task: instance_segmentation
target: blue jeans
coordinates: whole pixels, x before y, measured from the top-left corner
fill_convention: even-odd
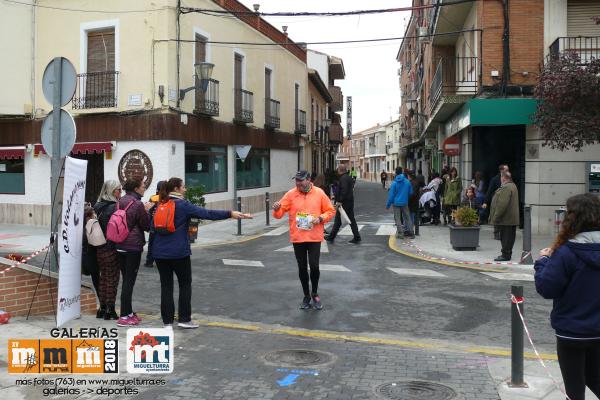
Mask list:
[[[405,232],[407,232],[411,235],[415,234],[414,233],[413,223],[414,219],[414,213],[412,216],[407,205],[405,206],[393,206],[394,212],[394,217],[397,229],[398,234]]]

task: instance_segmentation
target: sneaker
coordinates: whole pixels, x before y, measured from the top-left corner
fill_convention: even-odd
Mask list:
[[[192,322],[193,321],[190,321],[186,322],[180,322],[178,323],[178,327],[186,329],[194,329],[199,327],[199,325]]]
[[[134,312],[132,316],[130,317],[136,319],[138,323],[141,323],[142,322],[142,318],[141,318]]]
[[[353,238],[353,239],[349,241],[349,243],[356,244],[360,242],[361,242],[361,238],[359,237],[355,238]]]
[[[320,297],[318,294],[313,294],[312,297],[313,303],[313,307],[317,310],[322,310],[323,308]]]
[[[166,329],[172,330],[173,328],[173,324],[164,324],[163,328],[164,327]]]
[[[502,256],[502,255],[494,259],[494,261],[499,262],[503,262],[510,261],[511,259],[510,257]]]
[[[117,326],[123,327],[134,326],[138,325],[139,323],[135,318],[131,317],[120,317],[117,321]]]
[[[309,296],[304,296],[302,303],[299,308],[302,310],[307,310],[311,308],[312,307],[310,303],[311,301],[311,297]]]

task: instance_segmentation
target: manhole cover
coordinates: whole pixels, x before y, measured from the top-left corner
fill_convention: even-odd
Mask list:
[[[289,350],[280,350],[267,353],[264,358],[267,363],[269,363],[281,366],[290,366],[294,367],[299,366],[311,366],[325,364],[332,360],[332,356],[327,353],[318,351],[297,349],[291,349]]]
[[[456,392],[452,389],[446,386],[432,382],[422,381],[405,381],[407,382],[388,383],[381,385],[376,388],[376,394],[383,398],[395,400],[419,400],[423,399],[432,400],[449,400],[457,397]]]

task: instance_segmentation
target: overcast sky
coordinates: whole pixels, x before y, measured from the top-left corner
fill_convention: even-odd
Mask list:
[[[343,58],[346,75],[345,81],[335,81],[342,89],[344,96],[353,96],[353,132],[357,132],[379,123],[388,122],[392,118],[397,118],[400,101],[400,95],[397,72],[399,65],[395,59],[401,41],[371,43],[322,45],[309,45],[308,48]],[[390,37],[401,37],[404,33],[405,25],[410,15],[409,11],[385,14],[338,17],[266,17],[268,21],[280,30],[282,25],[287,25],[289,37],[296,42],[304,42],[350,40]],[[352,0],[240,0],[251,9],[254,3],[259,3],[261,12],[289,11],[294,12],[306,11],[317,12],[392,8],[410,6],[412,0],[372,0],[368,2]],[[343,126],[345,131],[345,108],[343,118]]]

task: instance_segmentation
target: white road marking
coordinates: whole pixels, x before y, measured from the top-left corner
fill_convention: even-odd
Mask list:
[[[287,246],[279,249],[274,250],[277,252],[294,252],[293,245],[289,245],[291,246]],[[321,253],[329,253],[329,251],[328,246],[326,241],[323,241],[321,244]]]
[[[345,272],[352,272],[351,270],[347,268],[342,265],[324,264],[320,264],[318,268],[322,271],[326,271]]]
[[[260,261],[244,260],[222,259],[224,265],[237,266],[243,266],[260,267],[264,267],[264,264]]]
[[[437,277],[446,277],[446,275],[437,272],[432,270],[422,269],[416,269],[396,268],[392,268],[388,267],[387,269],[397,274],[405,276],[414,276]]]
[[[341,229],[338,233],[339,236],[353,236],[350,225],[346,225],[345,227]],[[365,226],[363,225],[357,225],[358,227],[359,232]]]
[[[520,273],[499,273],[485,272],[481,272],[482,274],[487,275],[493,278],[503,280],[527,281],[534,281],[534,276],[530,274]]]
[[[380,225],[379,229],[377,230],[376,235],[382,235],[386,236],[395,235],[396,233],[396,226],[394,225]]]
[[[277,236],[286,233],[288,230],[289,232],[289,225],[286,225],[279,227],[268,232],[263,235],[265,236]]]

